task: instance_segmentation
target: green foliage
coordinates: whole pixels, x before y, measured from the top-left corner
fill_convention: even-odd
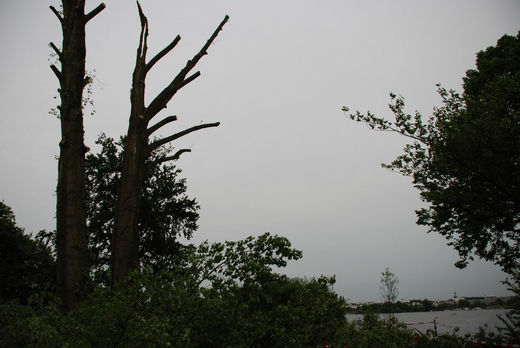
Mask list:
[[[520,273],[517,271],[512,274],[512,279],[507,279],[504,283],[509,286],[507,288],[515,294],[512,301],[508,304],[511,306],[511,310],[507,312],[504,316],[497,316],[503,322],[504,327],[499,328],[501,332],[508,341],[512,343],[520,344]]]
[[[22,305],[16,301],[8,302],[2,302],[0,305],[0,347],[67,347],[67,330],[71,327],[65,316],[59,311],[58,306],[55,302],[45,305],[39,300],[32,302],[28,305]],[[76,345],[75,346],[80,347],[83,345]]]
[[[182,246],[176,239],[181,236],[189,239],[197,228],[198,212],[199,207],[195,199],[188,198],[186,191],[186,180],[178,177],[182,171],[173,165],[165,164],[153,164],[169,155],[169,149],[153,154],[147,167],[140,208],[139,227],[138,253],[143,267],[151,267],[156,271],[165,267],[169,267],[170,255],[177,253]],[[123,140],[116,142],[111,138],[101,135],[95,143],[101,145],[101,151],[97,154],[89,154],[86,158],[86,168],[88,203],[88,210],[89,246],[93,265],[91,271],[96,283],[110,284],[110,246],[114,223],[114,209],[118,193],[121,171]]]
[[[235,318],[235,337],[228,341],[229,346],[233,346],[236,341],[244,334],[248,336],[245,346],[258,347],[316,346],[333,338],[345,322],[346,309],[344,300],[338,297],[331,289],[335,278],[322,277],[315,279],[293,279],[282,276],[277,276],[271,280],[254,286],[245,286],[232,296],[232,304],[243,307],[244,311]]]
[[[421,199],[430,207],[417,210],[418,224],[428,226],[430,230],[445,236],[461,257],[456,266],[465,267],[474,254],[486,260],[495,262],[507,273],[519,267],[520,247],[520,48],[520,32],[517,37],[505,36],[498,40],[497,47],[491,47],[477,55],[477,69],[468,71],[464,80],[464,92],[462,96],[452,90],[448,91],[438,86],[438,92],[442,99],[442,106],[434,109],[433,115],[425,121],[417,111],[414,115],[406,114],[404,98],[391,94],[390,108],[396,118],[394,122],[382,119],[369,112],[350,114],[351,119],[368,124],[372,129],[395,132],[412,139],[412,143],[406,145],[403,154],[391,163],[382,166],[412,177],[414,186],[420,190]]]
[[[421,347],[436,348],[441,347],[446,348],[473,347],[473,345],[467,341],[467,337],[462,337],[455,335],[438,335],[432,330],[425,333],[421,333],[415,330],[409,328],[392,317],[385,320],[380,319],[375,313],[368,312],[363,319],[349,322],[343,327],[336,340],[335,346],[343,347],[370,348],[374,347],[387,348],[416,347]]]
[[[388,321],[379,320],[377,316],[373,314],[367,314],[362,321],[357,321],[345,326],[344,331],[341,337],[341,344],[350,347],[368,348],[370,347],[393,348],[412,346],[416,339],[412,331],[405,328],[398,328],[396,325],[397,323],[393,318]]]
[[[26,235],[22,229],[16,225],[15,217],[10,207],[0,201],[0,258],[2,261],[0,267],[0,277],[1,281],[0,290],[0,298],[3,300],[11,300],[16,299],[24,303],[26,303],[30,295],[36,292],[54,291],[55,277],[55,261],[48,247],[39,239],[33,239],[28,235]]]
[[[288,240],[282,237],[266,234],[235,242],[203,243],[200,247],[183,249],[180,262],[172,262],[176,267],[159,272],[144,272],[135,275],[123,286],[112,288],[99,287],[82,305],[68,314],[60,314],[55,304],[45,305],[41,302],[25,306],[14,303],[0,304],[0,330],[1,346],[89,347],[93,346],[156,347],[272,347],[312,347],[335,338],[345,323],[345,302],[332,291],[333,277],[321,277],[317,279],[292,279],[274,272],[272,268],[285,266],[287,261],[301,258],[301,252],[292,248]]]

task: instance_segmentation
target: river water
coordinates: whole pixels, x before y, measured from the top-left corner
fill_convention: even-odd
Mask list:
[[[503,323],[497,318],[497,315],[505,316],[506,310],[502,309],[480,309],[476,310],[467,310],[445,311],[398,313],[394,315],[399,322],[409,324],[408,327],[424,332],[429,329],[434,329],[433,320],[437,325],[437,331],[439,334],[446,333],[453,333],[455,326],[459,328],[458,335],[464,335],[467,333],[474,334],[479,332],[479,327],[484,327],[489,332],[498,332],[496,326],[503,327]],[[350,314],[346,316],[349,321],[354,320],[362,319],[363,315],[355,314]],[[383,318],[387,314],[380,314]]]

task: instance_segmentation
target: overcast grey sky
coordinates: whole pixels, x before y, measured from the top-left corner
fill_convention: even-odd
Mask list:
[[[298,276],[337,275],[336,292],[354,301],[378,300],[380,272],[387,266],[400,278],[400,298],[449,298],[455,289],[459,296],[500,295],[509,294],[500,282],[506,277],[495,265],[477,260],[461,271],[452,266],[458,257],[443,238],[415,225],[414,209],[423,206],[410,179],[380,168],[380,163],[392,161],[401,151],[405,141],[396,135],[373,132],[347,118],[340,110],[343,105],[391,118],[387,105],[391,91],[405,96],[410,111],[418,110],[427,116],[440,101],[435,91],[435,83],[459,90],[466,70],[474,67],[476,52],[494,44],[504,34],[515,35],[520,29],[520,0],[396,0],[392,1],[302,0],[253,1],[235,0],[141,0],[150,25],[149,50],[150,58],[180,33],[182,40],[172,53],[155,66],[147,82],[149,99],[162,89],[192,55],[197,52],[226,14],[232,17],[199,65],[202,75],[174,98],[163,115],[177,114],[180,120],[163,129],[162,136],[204,122],[220,121],[222,126],[185,137],[173,145],[193,149],[177,162],[187,180],[190,194],[202,204],[200,226],[194,241],[239,239],[268,231],[288,237],[304,254],[303,259],[286,267],[288,274]],[[3,0],[0,4],[0,43],[2,50],[0,105],[4,114],[0,118],[0,199],[13,208],[19,225],[31,232],[54,228],[59,122],[47,112],[56,104],[58,82],[49,68],[50,40],[61,47],[61,32],[58,21],[47,7],[59,1]],[[87,68],[95,71],[93,96],[95,115],[85,117],[86,143],[95,151],[94,140],[101,131],[115,138],[126,132],[129,109],[129,91],[140,25],[134,1],[106,1],[107,8],[87,25]],[[100,3],[88,0],[88,11]]]

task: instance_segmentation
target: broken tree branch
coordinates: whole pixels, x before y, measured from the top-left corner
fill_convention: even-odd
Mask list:
[[[107,6],[103,3],[102,3],[99,5],[85,16],[85,24],[102,11]]]
[[[51,70],[52,70],[60,82],[61,84],[62,78],[62,74],[60,70],[53,64],[51,65],[50,66]]]
[[[149,144],[148,147],[149,152],[151,152],[157,148],[165,144],[181,137],[188,134],[201,129],[213,127],[217,127],[220,125],[220,121],[215,123],[201,124],[187,129],[180,132],[161,139],[155,141]]]
[[[177,151],[173,156],[165,157],[163,161],[161,162],[173,160],[177,160],[182,154],[187,152],[191,152],[191,149],[181,149]]]
[[[54,6],[50,5],[52,6],[49,6],[49,7],[59,20],[62,25],[63,23],[63,18],[60,14],[54,7]]]
[[[140,17],[141,23],[141,24],[146,23],[147,25],[147,18],[144,14],[144,13],[140,4],[139,1],[136,1],[138,8],[138,12]]]
[[[167,54],[177,45],[181,38],[178,34],[177,37],[166,47],[155,56],[147,63],[145,69],[147,73],[162,57],[163,57]]]
[[[179,149],[175,154],[171,156],[167,156],[162,158],[157,159],[148,163],[147,165],[150,167],[151,166],[159,165],[165,162],[169,161],[173,161],[179,159],[179,158],[182,154],[187,152],[191,152],[191,149]]]
[[[167,124],[177,120],[177,116],[175,115],[171,116],[169,116],[160,121],[149,128],[147,132],[149,136],[157,130]]]
[[[181,70],[168,86],[161,91],[153,100],[149,105],[147,109],[147,119],[150,120],[165,107],[178,90],[200,75],[200,73],[196,73],[188,78],[185,78],[200,60],[203,56],[207,54],[207,50],[212,43],[216,38],[229,18],[228,14],[225,17],[202,48],[192,59],[187,62],[185,67]]]
[[[49,45],[55,52],[61,60],[62,56],[62,53],[53,42],[50,42]]]
[[[92,82],[93,81],[92,78],[93,77],[87,76],[86,75],[83,81],[84,86],[86,86]]]
[[[229,15],[226,15],[222,22],[219,25],[212,35],[207,41],[206,43],[198,53],[192,60],[193,61],[189,61],[187,65],[191,63],[191,67],[188,71],[192,69],[198,62],[203,56],[207,54],[207,50],[216,38],[222,29],[225,24],[229,19]]]
[[[137,2],[138,9],[141,25],[141,31],[138,50],[137,57],[138,60],[142,60],[141,64],[143,64],[143,68],[145,66],[145,62],[144,62],[146,55],[147,48],[148,26],[148,22],[147,18],[144,14],[140,5],[138,1]],[[137,68],[137,63],[136,66]]]

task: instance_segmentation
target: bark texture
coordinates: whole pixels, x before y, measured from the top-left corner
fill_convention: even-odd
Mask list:
[[[146,163],[152,151],[163,145],[180,137],[201,129],[218,126],[219,122],[198,125],[149,144],[150,135],[165,125],[177,120],[177,116],[169,116],[149,127],[150,121],[161,111],[181,88],[200,76],[200,71],[187,76],[202,57],[207,54],[207,50],[229,18],[227,15],[203,47],[153,100],[147,107],[145,103],[145,81],[147,73],[158,61],[172,50],[180,40],[179,35],[166,47],[152,58],[148,63],[146,62],[148,30],[148,21],[138,2],[138,9],[141,25],[141,29],[131,90],[131,109],[128,130],[124,149],[120,188],[115,211],[115,224],[112,243],[113,279],[114,283],[125,280],[132,271],[139,268],[138,252],[138,221],[143,180],[148,165],[159,165],[159,162]],[[173,156],[164,160],[174,160],[190,149],[181,149]]]
[[[51,42],[51,46],[58,55],[61,65],[61,70],[52,64],[51,68],[59,80],[60,86],[59,91],[61,102],[58,108],[60,112],[61,130],[60,152],[58,168],[57,199],[57,234],[56,238],[57,256],[57,295],[60,297],[64,311],[69,311],[78,305],[86,296],[89,282],[89,263],[87,245],[86,211],[85,170],[85,153],[82,104],[83,90],[87,80],[85,76],[85,58],[86,54],[85,39],[85,24],[106,6],[102,4],[88,14],[84,14],[85,0],[62,0],[63,9],[62,14],[51,5],[51,9],[60,21],[63,34],[63,42],[61,51]]]

